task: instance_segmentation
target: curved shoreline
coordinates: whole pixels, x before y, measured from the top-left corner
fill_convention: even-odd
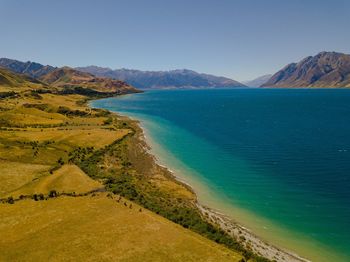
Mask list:
[[[299,262],[309,262],[312,261],[302,257],[291,251],[277,247],[261,239],[250,230],[237,222],[229,216],[219,211],[212,207],[208,207],[207,205],[200,203],[197,193],[193,186],[180,177],[175,172],[165,165],[161,163],[161,160],[152,151],[152,143],[145,133],[145,127],[141,125],[141,120],[125,115],[122,115],[137,122],[142,132],[139,137],[145,144],[144,150],[153,157],[152,158],[156,164],[166,169],[175,180],[183,184],[193,192],[196,196],[196,205],[199,211],[212,223],[217,225],[228,234],[239,241],[245,248],[249,247],[254,253],[278,262],[282,261]]]

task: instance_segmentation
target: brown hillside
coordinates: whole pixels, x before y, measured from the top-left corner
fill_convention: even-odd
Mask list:
[[[125,82],[118,80],[102,77],[96,77],[89,73],[81,72],[77,70],[67,67],[62,67],[64,68],[59,68],[41,77],[40,80],[56,87],[78,87],[89,88],[101,92],[115,92],[124,93],[133,92],[137,92],[137,89],[129,85]]]

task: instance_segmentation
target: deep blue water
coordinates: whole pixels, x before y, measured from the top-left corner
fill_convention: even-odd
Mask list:
[[[189,90],[149,91],[142,94],[93,101],[93,106],[138,116],[158,123],[158,127],[149,130],[158,143],[193,170],[215,191],[224,196],[240,207],[294,232],[300,233],[350,259],[350,90],[342,89],[237,89],[231,90]]]

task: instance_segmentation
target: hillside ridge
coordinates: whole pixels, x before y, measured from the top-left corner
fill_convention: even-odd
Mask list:
[[[30,76],[34,78],[37,78],[50,72],[56,69],[57,68],[49,65],[46,65],[46,66],[39,63],[29,61],[25,62],[7,58],[0,58],[0,67],[4,68],[16,73],[25,74]]]
[[[314,56],[309,56],[296,63],[290,63],[272,76],[262,87],[318,87],[322,88],[333,87],[350,87],[350,55],[336,52],[321,52]]]

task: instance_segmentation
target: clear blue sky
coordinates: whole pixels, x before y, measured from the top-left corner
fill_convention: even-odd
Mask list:
[[[321,51],[334,51],[350,53],[350,1],[344,0],[217,0],[129,0],[119,1],[59,0],[55,1],[41,0],[0,0],[0,22],[1,26],[0,57],[7,57],[26,61],[29,60],[57,66],[67,65],[72,66],[96,65],[114,68],[131,68],[145,70],[165,70],[181,68],[187,68],[202,72],[226,76],[239,80],[246,80],[267,73],[273,73],[289,62],[297,61],[306,56],[315,54]]]

